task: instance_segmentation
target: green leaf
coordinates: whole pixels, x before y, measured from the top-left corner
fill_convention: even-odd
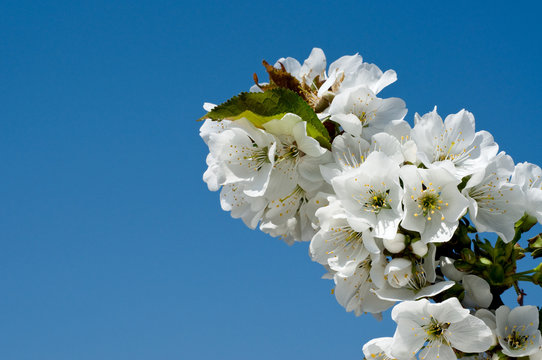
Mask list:
[[[242,118],[246,118],[259,128],[268,121],[282,118],[285,114],[290,113],[296,114],[307,123],[307,134],[317,140],[324,148],[331,149],[330,137],[328,132],[311,107],[299,95],[292,91],[284,88],[275,88],[262,93],[242,93],[217,106],[199,120],[208,118],[214,120],[236,120]]]
[[[466,187],[466,185],[470,179],[471,177],[471,175],[469,175],[464,177],[463,177],[461,182],[458,186],[458,190],[461,191]]]

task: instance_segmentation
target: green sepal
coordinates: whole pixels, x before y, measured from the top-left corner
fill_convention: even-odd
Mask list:
[[[511,242],[515,243],[520,239],[522,234],[530,230],[538,222],[536,218],[526,213],[525,213],[523,217],[518,220],[515,224],[515,235]]]
[[[532,258],[537,258],[542,257],[542,248],[538,248],[538,249],[532,251],[531,256],[532,254]]]
[[[481,257],[479,258],[480,264],[481,262],[484,266],[485,265],[489,266],[493,264],[493,262],[489,259],[485,257]]]
[[[328,132],[317,116],[313,109],[297,94],[289,89],[281,88],[275,88],[262,93],[252,92],[248,93],[244,92],[219,105],[198,120],[210,119],[215,120],[236,120],[242,118],[246,118],[258,128],[263,128],[263,124],[271,120],[282,118],[285,114],[290,113],[296,114],[307,123],[307,135],[317,140],[321,145],[329,150],[331,149],[330,137]]]
[[[504,270],[500,265],[496,264],[495,264],[490,267],[489,274],[490,280],[490,284],[496,285],[500,285],[504,282],[505,276]]]
[[[526,250],[527,252],[531,252],[531,257],[536,258],[542,257],[542,234],[539,234],[534,237],[528,240],[528,244],[529,244]]]

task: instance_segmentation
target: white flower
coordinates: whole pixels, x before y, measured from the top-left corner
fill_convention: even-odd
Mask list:
[[[332,178],[340,175],[345,171],[358,167],[363,163],[370,152],[372,152],[370,143],[364,139],[358,136],[353,136],[347,133],[338,136],[333,140],[331,153],[333,154],[334,162],[320,166],[320,170],[322,175],[327,182],[331,183]]]
[[[203,177],[204,182],[206,183],[210,191],[218,191],[220,188],[226,181],[225,173],[220,163],[212,154],[208,154],[206,158],[206,163],[208,167],[206,171],[204,172]]]
[[[262,218],[265,208],[267,204],[267,200],[263,197],[250,197],[246,195],[242,186],[242,185],[227,184],[223,186],[221,191],[220,198],[221,207],[225,211],[230,211],[233,218],[241,218],[246,225],[251,229],[255,229],[258,223]]]
[[[363,231],[368,225],[374,228],[374,235],[381,238],[394,238],[402,215],[401,199],[403,191],[399,183],[399,168],[397,164],[381,152],[372,152],[360,166],[332,179],[332,184],[338,199],[347,213],[347,219],[351,227],[357,231]]]
[[[397,120],[392,122],[384,129],[384,133],[388,134],[396,138],[400,142],[401,146],[401,150],[403,155],[404,161],[414,164],[416,163],[416,159],[417,147],[415,142],[411,138],[411,134],[412,130],[410,126],[406,121],[402,120]]]
[[[364,63],[362,57],[358,55],[348,56],[342,57],[331,64],[329,68],[329,76],[326,75],[326,58],[324,52],[318,48],[314,48],[309,56],[302,65],[296,59],[289,57],[279,59],[273,66],[278,69],[283,68],[302,83],[302,87],[303,94],[307,101],[315,110],[321,116],[327,116],[327,107],[334,96],[343,92],[348,91],[353,88],[362,86],[367,88],[375,94],[379,92],[388,85],[396,81],[397,77],[395,71],[389,70],[384,73],[374,64]],[[251,89],[251,91],[262,91],[256,84]]]
[[[512,357],[519,357],[532,355],[539,351],[542,344],[540,330],[538,330],[539,320],[538,309],[534,306],[518,306],[512,310],[508,307],[504,305],[496,309],[496,315],[497,329],[496,331],[498,340],[502,348],[503,353]]]
[[[516,165],[511,181],[513,183],[519,185],[525,194],[524,203],[525,212],[532,216],[536,217],[539,223],[542,223],[542,170],[539,166],[525,162]]]
[[[329,194],[319,191],[315,193],[311,192],[307,192],[298,186],[292,193],[283,198],[277,198],[265,203],[267,207],[259,229],[273,237],[280,237],[290,245],[297,241],[310,241],[319,229],[318,220],[315,214],[320,207],[327,205],[327,198]]]
[[[266,195],[272,199],[285,197],[292,193],[299,184],[306,191],[316,190],[323,183],[323,179],[319,171],[319,165],[324,164],[331,161],[331,154],[326,149],[322,148],[314,138],[308,136],[306,128],[307,123],[298,116],[294,114],[286,114],[280,119],[274,119],[263,124],[265,130],[279,139],[280,143],[276,150],[278,158],[275,162],[268,188]]]
[[[420,354],[420,360],[453,360],[457,358],[453,349],[465,352],[482,352],[489,349],[492,339],[491,331],[483,321],[469,314],[468,310],[462,308],[457,298],[451,298],[440,303],[434,304],[425,299],[400,303],[392,311],[392,319],[398,324],[391,347],[391,354],[398,359],[409,359],[424,347]]]
[[[363,87],[358,87],[342,93],[336,96],[331,103],[329,110],[329,114],[331,114],[331,120],[336,122],[341,125],[346,132],[356,136],[363,135],[367,140],[372,135],[383,130],[394,121],[403,119],[407,111],[405,102],[401,99],[395,98],[382,99],[377,97],[370,89]]]
[[[319,48],[313,48],[308,58],[304,62],[302,66],[297,59],[291,57],[281,58],[273,65],[277,69],[283,69],[300,81],[306,93],[305,94],[310,104],[312,102],[317,103],[319,99],[317,95],[318,89],[317,85],[321,85],[325,80],[326,76],[325,72],[326,68],[326,58],[324,52]],[[263,92],[259,85],[253,85],[250,90],[252,92]],[[318,82],[314,82],[317,77],[319,77]]]
[[[220,185],[231,184],[242,184],[246,194],[250,196],[262,196],[266,192],[272,170],[275,166],[275,152],[277,145],[275,137],[268,133],[255,127],[247,119],[241,119],[232,123],[226,130],[210,134],[208,143],[211,156],[221,168],[224,175],[224,182]]]
[[[232,121],[227,120],[215,121],[210,119],[206,119],[200,128],[199,133],[200,137],[204,140],[205,144],[209,145],[208,144],[211,134],[219,133],[227,129],[231,125]]]
[[[337,301],[345,308],[347,312],[353,311],[358,316],[365,312],[376,314],[386,310],[394,304],[394,302],[383,300],[375,295],[374,290],[383,285],[380,281],[386,265],[386,258],[382,255],[371,254],[371,256],[358,264],[352,275],[348,276],[344,276],[340,274],[335,274],[334,279],[336,286],[334,291]]]
[[[465,290],[465,296],[462,304],[466,307],[475,308],[485,308],[489,307],[493,299],[493,296],[489,284],[485,280],[478,276],[470,274],[463,276],[462,283]]]
[[[225,173],[220,163],[210,152],[207,156],[206,161],[208,167],[203,176],[203,181],[207,184],[210,191],[216,191],[226,182]],[[210,119],[205,120],[200,129],[200,135],[206,144],[208,145],[210,136],[213,134],[218,134],[230,127],[231,121],[227,120],[219,121],[214,121]],[[209,112],[214,106],[213,104],[205,103],[204,108]]]
[[[458,226],[459,220],[466,211],[468,202],[462,194],[456,189],[459,182],[452,174],[443,168],[419,169],[414,166],[403,166],[400,173],[404,183],[405,195],[403,200],[405,209],[404,217],[401,226],[406,229],[419,232],[424,243],[433,242],[445,242],[449,240]]]
[[[524,215],[523,206],[523,195],[518,186],[509,183],[509,179],[514,169],[514,164],[512,158],[504,153],[500,153],[497,157],[492,160],[486,168],[472,175],[462,192],[469,201],[469,217],[473,222],[479,232],[495,232],[501,237],[504,242],[510,242],[513,238],[515,233],[514,224]]]
[[[417,262],[409,269],[404,258],[401,262],[396,262],[396,268],[385,267],[385,273],[375,273],[373,279],[378,283],[385,283],[374,291],[379,298],[390,301],[397,301],[414,300],[426,297],[431,297],[444,291],[452,287],[456,283],[452,281],[439,281],[435,283],[436,279],[436,260],[435,262],[436,246],[431,243],[428,248],[427,254],[421,261]],[[396,275],[398,279],[390,279],[390,276]],[[382,279],[375,277],[381,275]]]
[[[326,92],[331,91],[336,94],[343,92],[356,87],[363,86],[371,90],[373,93],[378,94],[383,88],[397,80],[397,76],[394,70],[388,70],[383,73],[375,64],[364,63],[362,57],[358,54],[348,56],[344,56],[330,64],[328,72],[328,77],[325,83],[319,89],[319,96],[321,96]]]
[[[233,121],[212,122],[208,119],[200,129],[200,134],[209,147],[210,153],[207,157],[208,168],[203,177],[210,190],[218,190],[222,185],[221,202],[222,208],[227,211],[231,211],[234,218],[240,217],[251,228],[255,228],[261,220],[260,229],[274,236],[282,236],[287,242],[300,241],[309,241],[318,229],[315,213],[318,208],[327,204],[326,195],[319,197],[318,192],[332,192],[331,186],[325,182],[319,171],[319,166],[333,160],[330,152],[320,146],[316,140],[307,135],[307,123],[295,114],[286,114],[280,118],[271,120],[263,125],[264,129],[257,128],[245,118]]]
[[[443,123],[435,108],[433,111],[421,117],[416,113],[415,118],[415,124],[411,134],[412,138],[417,144],[417,155],[420,161],[428,168],[436,166],[445,161],[452,162],[455,168],[454,173],[459,179],[482,169],[486,166],[489,160],[497,154],[498,147],[490,133],[483,131],[475,132],[474,116],[469,112],[462,110],[456,114],[448,115]]]
[[[267,202],[262,196],[250,197],[246,195],[245,190],[250,193],[250,189],[246,189],[245,185],[242,181],[237,183],[229,182],[235,175],[224,166],[224,162],[218,154],[212,152],[207,155],[206,160],[208,167],[203,176],[203,178],[211,191],[218,191],[223,184],[220,196],[220,200],[221,206],[224,211],[230,211],[233,218],[241,218],[249,228],[254,229],[262,218]],[[260,131],[247,124],[242,121],[234,126],[234,122],[228,120],[214,121],[207,119],[200,128],[200,135],[206,144],[210,146],[215,146],[214,142],[219,140],[223,133],[234,127],[242,139],[245,136],[250,139],[251,133],[261,141]],[[203,108],[208,112],[216,105],[205,103]],[[257,171],[253,176],[258,176]],[[248,131],[244,130],[246,126]]]
[[[366,230],[361,232],[354,231],[347,222],[346,215],[340,204],[334,197],[330,197],[328,206],[321,208],[315,212],[319,220],[320,229],[311,240],[310,247],[310,253],[313,260],[323,265],[328,265],[331,269],[344,276],[350,276],[355,270],[358,264],[369,256],[370,253],[379,253],[380,250],[375,243],[368,225]]]
[[[309,241],[317,230],[316,218],[314,214],[317,208],[326,205],[325,196],[317,197],[318,193],[331,191],[330,186],[325,183],[319,171],[319,165],[329,162],[332,158],[330,152],[321,147],[317,141],[307,135],[306,124],[299,116],[292,114],[286,114],[282,118],[270,120],[263,125],[267,134],[277,139],[276,149],[267,187],[263,195],[267,201],[266,208],[260,228],[263,231],[275,237],[281,237],[288,243],[295,241]],[[255,194],[244,191],[249,195],[253,196]]]
[[[295,59],[290,57],[280,59],[275,63],[274,67],[280,69],[282,64],[284,66],[285,70],[302,82],[308,85],[312,84],[315,78],[319,76],[321,81],[325,78],[326,62],[326,58],[322,49],[318,48],[313,48],[309,56],[302,65]]]
[[[320,168],[322,175],[327,182],[331,183],[332,178],[340,175],[344,172],[358,167],[366,160],[370,153],[377,151],[382,152],[399,165],[403,163],[404,159],[400,142],[394,137],[386,133],[380,133],[376,134],[368,141],[358,136],[353,136],[347,133],[338,136],[333,140],[332,147],[332,152],[335,162],[323,165]]]

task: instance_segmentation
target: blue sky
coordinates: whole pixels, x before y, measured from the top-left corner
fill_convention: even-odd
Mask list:
[[[436,2],[332,1],[217,2],[207,1],[76,1],[1,1],[0,6],[0,173],[0,358],[9,360],[38,359],[314,359],[360,359],[362,344],[373,337],[393,334],[392,321],[375,322],[369,315],[359,318],[343,311],[330,293],[331,281],[321,279],[322,267],[310,261],[306,244],[291,246],[248,228],[219,209],[218,194],[209,192],[201,179],[207,150],[198,135],[203,101],[220,102],[250,87],[253,71],[264,77],[260,60],[273,61],[287,55],[303,60],[314,46],[322,47],[330,60],[357,52],[383,69],[395,69],[400,79],[381,94],[404,98],[410,111],[406,117],[411,123],[414,112],[426,113],[436,104],[443,115],[466,108],[475,114],[478,130],[489,130],[503,149],[516,160],[541,164],[542,92],[540,5],[530,1],[509,3],[457,1],[452,6]],[[527,304],[542,304],[541,289],[528,288]]]

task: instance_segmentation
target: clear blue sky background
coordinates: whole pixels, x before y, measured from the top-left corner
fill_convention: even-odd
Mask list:
[[[542,164],[542,53],[540,7],[533,2],[490,2],[454,1],[452,7],[439,2],[337,1],[180,1],[4,1],[0,5],[0,358],[4,360],[43,359],[61,360],[112,359],[360,359],[362,344],[373,337],[393,334],[391,320],[378,323],[369,316],[358,318],[342,309],[330,293],[332,282],[320,279],[322,268],[309,260],[306,243],[289,247],[280,241],[250,229],[220,210],[217,193],[210,193],[201,179],[207,150],[197,134],[203,101],[220,102],[250,86],[253,71],[264,77],[260,60],[274,61],[283,55],[304,59],[315,45],[324,49],[330,60],[359,51],[367,61],[398,71],[399,81],[385,90],[383,96],[399,96],[407,101],[409,122],[415,112],[429,112],[436,103],[443,115],[466,108],[475,113],[477,128],[491,131],[501,147],[516,160]],[[527,304],[542,304],[542,290],[528,287]]]

